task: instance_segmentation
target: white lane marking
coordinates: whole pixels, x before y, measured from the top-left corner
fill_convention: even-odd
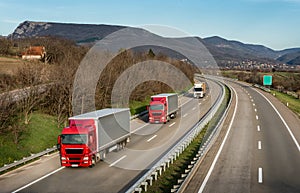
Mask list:
[[[197,108],[195,107],[193,108],[191,109],[194,110]]]
[[[257,129],[257,131],[260,131],[260,126],[258,124]]]
[[[255,103],[253,103],[253,106],[255,106]]]
[[[11,193],[15,193],[20,191],[38,182],[44,179],[45,178],[46,178],[55,173],[65,168],[64,166],[59,168],[58,169],[51,172],[32,182],[14,191]]]
[[[263,169],[262,168],[258,168],[258,183],[263,183]]]
[[[294,135],[288,125],[279,112],[275,107],[269,100],[268,98],[267,98],[262,94],[258,91],[257,92],[266,99],[273,108],[280,118],[284,124],[288,131],[295,144],[298,149],[299,153],[300,151],[300,146]]]
[[[171,127],[177,123],[175,122],[171,124],[168,126]]]
[[[253,98],[252,100],[251,98],[251,102],[254,102]]]
[[[200,106],[202,103],[199,103]]]
[[[146,141],[149,142],[158,136],[156,135],[153,136]]]
[[[262,148],[261,141],[258,141],[258,149],[261,150]]]
[[[220,147],[212,164],[202,184],[198,192],[198,193],[202,193],[211,175],[213,170],[220,155],[222,150],[229,135],[229,133],[231,129],[236,115],[238,103],[238,97],[234,88],[231,87],[233,90],[235,94],[236,100],[234,112],[228,129],[222,143]]]
[[[256,114],[256,118],[258,121],[258,116]]]
[[[255,107],[254,111],[257,112],[257,109]]]
[[[123,156],[108,166],[111,167],[115,165],[122,160],[128,156],[126,155]]]
[[[194,99],[189,99],[189,100],[184,103],[185,104],[180,105],[181,108],[183,106],[192,100]]]
[[[185,117],[189,114],[186,113],[182,116]]]
[[[148,123],[138,128],[131,132],[134,133],[138,131],[148,125],[150,124]]]

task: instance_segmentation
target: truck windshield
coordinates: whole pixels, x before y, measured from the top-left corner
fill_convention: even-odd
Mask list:
[[[163,105],[150,105],[150,110],[163,110],[164,109]]]
[[[61,136],[62,142],[62,144],[86,144],[87,142],[87,135],[85,134],[66,134]]]
[[[200,88],[194,88],[194,91],[198,92],[203,90],[202,89],[201,86]]]

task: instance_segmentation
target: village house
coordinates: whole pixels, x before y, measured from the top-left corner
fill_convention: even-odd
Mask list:
[[[31,46],[28,48],[23,52],[22,53],[22,59],[27,60],[40,60],[44,59],[44,58],[46,54],[45,47],[43,46]]]

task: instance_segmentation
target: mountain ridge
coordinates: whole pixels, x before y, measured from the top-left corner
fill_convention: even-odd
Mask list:
[[[218,63],[228,63],[228,61],[235,61],[237,62],[254,60],[258,62],[267,63],[280,63],[284,62],[290,65],[300,65],[300,48],[292,48],[281,50],[274,50],[263,45],[247,44],[234,40],[228,40],[218,36],[213,36],[204,38],[197,37],[208,49],[216,59]],[[6,38],[14,38],[12,39],[24,38],[48,36],[57,36],[75,41],[77,43],[93,43],[118,30],[126,28],[140,29],[132,27],[116,25],[96,24],[87,24],[65,23],[46,22],[24,21],[15,29],[13,33]],[[146,30],[145,30],[147,33],[152,33]]]

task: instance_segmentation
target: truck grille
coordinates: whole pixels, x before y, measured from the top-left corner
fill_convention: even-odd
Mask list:
[[[70,161],[77,160],[81,160],[81,158],[74,158],[70,157],[69,159]]]
[[[161,116],[162,113],[160,112],[156,112],[158,113],[152,113],[153,116]]]
[[[83,154],[83,148],[74,149],[76,148],[72,149],[64,149],[66,150],[66,154]]]

